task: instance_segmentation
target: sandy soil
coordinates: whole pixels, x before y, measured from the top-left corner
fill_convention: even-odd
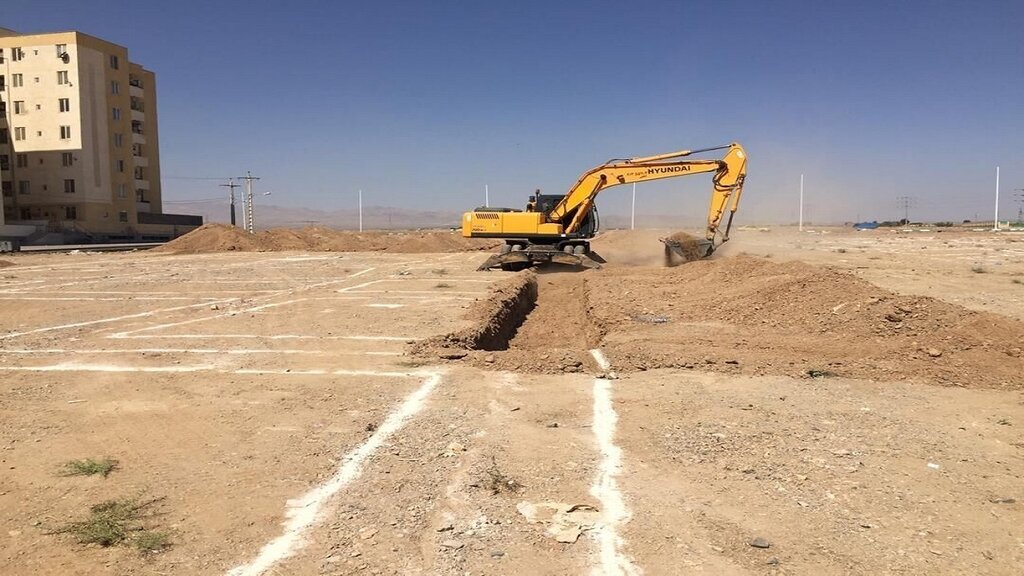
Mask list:
[[[581,273],[473,273],[483,253],[271,252],[11,255],[0,285],[0,560],[5,574],[784,574],[933,573],[1016,574],[1024,571],[1024,407],[1021,320],[1024,316],[1021,246],[1009,235],[807,233],[742,230],[712,260],[663,269],[662,231],[608,234],[594,243],[610,266]],[[171,534],[172,548],[151,556],[123,547],[84,546],[53,531],[103,500],[141,495],[161,499],[154,523]],[[58,466],[71,458],[116,457],[122,466],[106,479],[57,476]],[[485,329],[502,310],[525,321],[515,332]],[[594,348],[606,351],[610,368],[591,355]]]

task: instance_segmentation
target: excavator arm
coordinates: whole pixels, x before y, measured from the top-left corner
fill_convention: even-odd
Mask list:
[[[746,167],[746,153],[738,143],[730,145],[696,150],[686,150],[654,156],[610,161],[583,174],[562,200],[547,215],[549,220],[563,222],[571,216],[571,220],[565,227],[566,234],[576,232],[583,221],[593,208],[597,195],[603,190],[617,185],[714,172],[712,193],[707,216],[707,240],[714,241],[726,209],[731,212],[722,240],[726,242],[733,215],[738,208]],[[716,150],[729,150],[721,160],[678,160],[691,155]]]

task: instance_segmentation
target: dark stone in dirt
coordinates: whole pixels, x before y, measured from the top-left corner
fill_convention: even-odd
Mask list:
[[[491,557],[495,558],[499,558],[504,557],[506,553],[504,551],[500,550],[492,550],[490,553]]]
[[[1017,501],[1013,498],[1003,498],[995,497],[989,499],[990,503],[997,504],[1012,504]]]
[[[468,355],[468,352],[463,350],[442,350],[438,352],[439,358],[444,359],[452,360],[456,360],[464,358]]]
[[[768,565],[778,565],[780,562],[778,558],[774,557],[770,559],[767,562]]]
[[[749,545],[755,548],[763,549],[767,549],[771,547],[771,543],[767,540],[761,537],[757,537],[749,542]]]

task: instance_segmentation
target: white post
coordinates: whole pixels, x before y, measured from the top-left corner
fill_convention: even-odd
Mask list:
[[[489,207],[489,189],[487,184],[485,184],[485,207]]]
[[[631,230],[635,229],[635,216],[636,194],[636,185],[634,182],[632,192],[632,198],[631,221]]]
[[[801,231],[803,230],[803,215],[804,193],[804,176],[802,173],[800,176],[800,186],[799,209],[799,219],[798,230]]]
[[[999,183],[1000,169],[998,165],[996,168],[995,201],[995,207],[994,226],[993,230],[997,231],[1000,229],[998,217],[999,211]]]
[[[359,231],[363,233],[363,221],[362,198],[362,191],[361,188],[358,192],[358,198],[359,220]]]

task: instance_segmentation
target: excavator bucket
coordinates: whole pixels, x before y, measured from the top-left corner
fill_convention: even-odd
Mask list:
[[[665,246],[665,262],[666,266],[672,266],[681,263],[685,263],[707,258],[714,252],[715,246],[711,240],[694,238],[687,235],[674,235],[667,238],[658,238]]]

